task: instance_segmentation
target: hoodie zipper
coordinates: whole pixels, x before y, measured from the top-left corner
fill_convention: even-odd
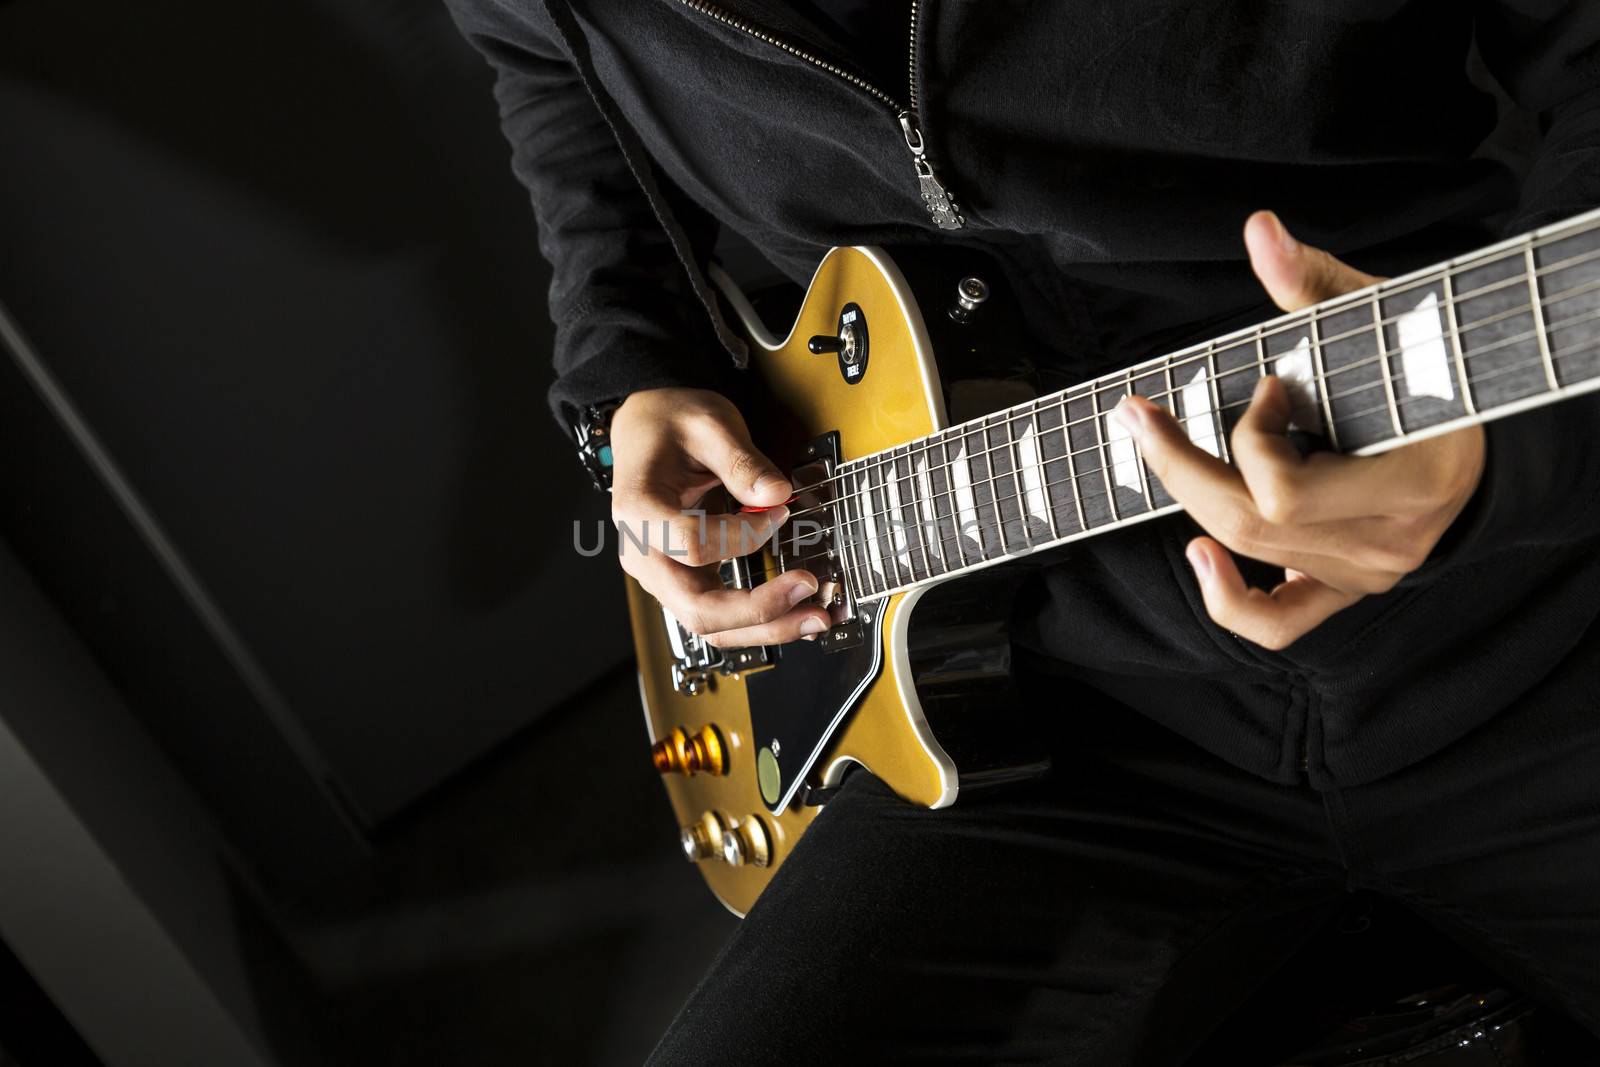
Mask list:
[[[859,76],[749,22],[706,0],[677,0],[684,6],[789,54],[843,80],[890,110],[898,121],[918,182],[918,192],[934,224],[941,229],[960,229],[966,223],[950,190],[939,178],[928,157],[917,109],[919,101],[917,90],[918,71],[917,46],[921,1],[912,0],[910,17],[908,71],[909,84],[908,103],[903,105],[892,96]]]

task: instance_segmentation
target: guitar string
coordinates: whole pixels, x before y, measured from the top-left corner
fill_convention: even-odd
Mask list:
[[[1392,290],[1367,291],[1361,301],[1350,299],[1357,294],[1347,294],[1311,308],[1282,317],[1280,325],[1263,324],[1248,335],[1217,349],[1214,342],[1198,344],[1065,389],[1061,394],[1108,388],[1110,378],[1143,377],[1195,363],[1287,333],[1303,333],[1311,321],[1360,310],[1364,301],[1392,299],[1393,295],[1441,283],[1446,273],[1455,276],[1514,259],[1525,258],[1527,252],[1587,234],[1600,227],[1600,221],[1531,242],[1525,241],[1513,249],[1500,252],[1480,262],[1468,257]],[[1456,305],[1482,297],[1497,290],[1528,285],[1530,277],[1536,279],[1573,268],[1600,257],[1600,249],[1537,267],[1531,275],[1525,271],[1471,291],[1454,293],[1450,302]],[[1351,331],[1318,339],[1322,347],[1376,330],[1378,319]],[[1531,303],[1489,316],[1455,331],[1460,334],[1530,308]],[[1408,312],[1380,319],[1383,326],[1394,325],[1406,317]],[[1350,365],[1327,372],[1327,377],[1358,367]],[[1222,373],[1218,377],[1253,369],[1245,367]],[[1554,295],[1540,303],[1554,302]],[[1290,353],[1277,353],[1273,360]],[[1335,306],[1348,302],[1351,306]],[[1182,364],[1172,362],[1182,358]]]
[[[931,520],[912,523],[893,519],[896,529],[917,531],[918,547],[931,567],[933,554],[927,547],[932,543],[957,544],[963,561],[950,567],[947,554],[941,555],[942,575],[1008,555],[1003,534],[1009,529],[1023,532],[1023,548],[1042,548],[1062,539],[1055,534],[1038,541],[1028,530],[1033,527],[1048,527],[1049,519],[1032,514],[1024,505],[1027,492],[999,492],[999,480],[1017,481],[1014,471],[989,473],[972,481],[973,508],[963,510],[954,500],[954,490],[947,478],[944,490],[933,489],[932,500],[919,497],[912,504],[931,504],[934,516]],[[1135,513],[1116,508],[1114,494],[1097,488],[1107,477],[1107,470],[1102,466],[1067,477],[1040,482],[1041,487],[1062,486],[1091,478],[1097,486],[1089,492],[1074,484],[1075,501],[1086,504],[1109,500],[1107,521],[1094,521],[1069,533],[1104,531],[1168,505],[1154,504],[1154,495]],[[864,518],[849,517],[831,527],[836,536],[843,533],[845,547],[866,558],[870,539],[877,539],[880,557],[889,561],[912,557],[914,548],[906,538],[905,548],[897,548],[892,530],[866,531]],[[1492,377],[1543,366],[1542,357],[1499,369]],[[1046,508],[1076,518],[1073,501],[1057,502],[1046,496]],[[1588,354],[1600,348],[1600,340],[1552,357],[1558,360]],[[961,540],[977,545],[976,560],[966,560]],[[1150,483],[1141,477],[1141,488],[1119,487],[1142,499]],[[914,583],[936,574],[919,577],[910,563],[903,565]],[[872,519],[886,519],[894,513],[888,508],[871,512]],[[885,572],[868,568],[866,573],[880,581],[887,576]],[[886,483],[867,486],[869,493],[883,494]],[[1007,503],[1016,506],[1016,517],[1007,517],[1002,509]],[[976,520],[961,521],[959,512],[970,509]],[[939,497],[946,497],[947,513],[939,514]],[[921,533],[930,526],[939,533],[936,539]],[[1002,545],[998,555],[983,545],[995,543]],[[816,553],[801,556],[806,560],[822,558]],[[1046,459],[1046,463],[1064,462],[1064,457]],[[1387,411],[1386,404],[1367,413]],[[984,511],[995,513],[996,519],[985,518]],[[875,588],[864,595],[882,595]]]
[[[1010,430],[1010,424],[1026,419],[1033,423],[1037,416],[1057,405],[1051,404],[1035,412],[996,418],[998,423],[977,426],[952,440],[935,442],[930,438],[923,439],[926,443],[909,442],[873,457],[874,462],[848,467],[850,471],[864,471],[888,466],[900,458],[908,458],[919,446],[925,453],[936,443],[945,449],[947,457],[941,467],[963,459],[969,464],[993,455],[1015,452],[1021,442]],[[1187,431],[1190,424],[1203,420],[1208,422],[1226,412],[1249,407],[1253,400],[1247,398],[1227,402],[1201,413],[1179,415],[1170,404],[1163,408]],[[1103,409],[1097,416],[1052,426],[1038,425],[1034,440],[1043,440],[1045,435],[1093,424],[1109,417],[1112,409]],[[1542,366],[1541,357],[1531,363],[1510,365],[1470,375],[1469,384],[1476,385],[1507,373]],[[1009,434],[1009,442],[982,449],[965,451],[967,437],[982,434],[984,438],[997,429]],[[1541,331],[1537,328],[1502,340],[1469,355],[1481,358],[1496,349],[1504,348],[1537,338]],[[1072,449],[1068,451],[1045,460],[1051,462],[1102,453],[1115,444],[1108,439],[1083,448]],[[1385,381],[1379,380],[1337,393],[1331,393],[1325,398],[1330,404],[1379,389],[1387,391]],[[1600,308],[1556,323],[1544,329],[1546,333],[1567,329],[1600,318]],[[1400,409],[1408,405],[1446,403],[1442,399],[1428,395],[1396,395],[1393,407]],[[1387,401],[1382,405],[1336,416],[1335,422],[1349,422],[1375,414],[1391,412]],[[1388,385],[1406,381],[1404,371],[1390,375]],[[1220,437],[1215,426],[1207,425],[1213,437]],[[808,509],[791,513],[791,518],[803,516]],[[1574,353],[1552,353],[1552,358],[1560,358]],[[898,476],[898,481],[905,482],[911,476]],[[1152,393],[1147,399],[1158,399]]]
[[[1152,377],[1124,371],[1109,375],[1077,388],[1084,391],[1077,396],[1070,390],[1030,402],[1029,409],[995,413],[928,435],[927,440],[943,437],[954,438],[979,433],[999,423],[1030,417],[1074,402],[1089,403],[1109,392],[1128,396],[1128,384]],[[1265,366],[1282,360],[1290,352],[1268,356],[1257,349],[1255,359],[1246,364],[1210,375],[1196,384],[1210,384],[1239,374],[1266,377]],[[1507,309],[1452,331],[1441,331],[1437,339],[1444,341],[1535,311],[1532,302]],[[1372,367],[1405,352],[1406,346],[1386,348],[1320,375],[1319,380],[1325,383],[1344,373]],[[1467,351],[1464,345],[1459,347],[1465,359],[1479,359],[1499,349],[1538,336],[1539,326],[1532,330]],[[1541,299],[1538,309],[1547,310],[1557,304],[1600,290],[1600,279]],[[1186,387],[1138,394],[1152,401],[1180,396]],[[1092,416],[1073,419],[1063,424],[1068,427],[1094,424],[1110,411],[1104,408]],[[1543,324],[1547,333],[1569,328],[1579,320],[1566,320]],[[1217,353],[1206,353],[1182,365],[1186,367],[1195,362],[1210,362]],[[1390,368],[1390,381],[1403,380],[1404,372]],[[882,453],[848,462],[865,465]],[[1377,334],[1374,328],[1347,335]],[[1237,406],[1247,406],[1248,400],[1230,402]],[[1006,446],[997,446],[984,451],[998,451]],[[1330,400],[1347,394],[1330,394]]]
[[[1158,358],[1062,392],[1056,401],[1038,400],[1026,406],[1026,410],[1001,413],[942,431],[923,440],[921,447],[930,459],[935,443],[948,458],[952,438],[960,438],[964,444],[969,435],[981,433],[987,441],[992,430],[1003,427],[1009,432],[1017,421],[1026,418],[1041,430],[1038,440],[1059,429],[1069,450],[1059,456],[1045,456],[1037,465],[1066,462],[1077,456],[1093,452],[1097,455],[1096,466],[1089,474],[1039,482],[1039,490],[1094,476],[1109,485],[1109,474],[1104,465],[1107,442],[1103,441],[1094,447],[1073,451],[1069,429],[1075,425],[1099,422],[1104,412],[1088,418],[1072,420],[1066,412],[1072,400],[1097,402],[1100,394],[1111,390],[1137,392],[1136,383],[1156,374],[1169,375],[1177,368],[1185,369],[1202,362],[1214,369],[1217,355],[1226,355],[1239,348],[1254,347],[1256,359],[1243,366],[1224,371],[1214,371],[1209,377],[1214,396],[1216,380],[1235,374],[1246,373],[1265,374],[1265,341],[1270,338],[1315,327],[1318,322],[1343,314],[1356,314],[1369,305],[1378,314],[1373,322],[1340,334],[1318,338],[1318,347],[1325,348],[1342,340],[1372,334],[1384,343],[1383,328],[1402,321],[1408,313],[1386,317],[1382,315],[1385,300],[1391,301],[1402,294],[1449,281],[1461,276],[1520,258],[1527,259],[1532,252],[1585,235],[1600,225],[1591,223],[1562,230],[1537,238],[1531,237],[1501,251],[1458,258],[1427,274],[1402,284],[1363,293],[1359,298],[1349,294],[1282,320],[1277,325],[1263,324],[1245,336],[1220,347],[1214,342],[1195,347],[1187,357],[1180,353]],[[973,486],[975,502],[979,494],[989,497],[988,507],[996,512],[997,522],[977,524],[980,531],[1001,533],[1000,542],[1004,545],[1003,529],[1007,524],[1002,505],[1014,502],[1021,517],[1029,514],[1022,504],[1032,487],[1023,487],[1015,457],[1006,470],[1000,471],[998,463],[985,460],[986,473]],[[878,489],[888,500],[887,485],[892,481],[897,488],[919,477],[911,458],[916,444],[909,444],[869,457],[847,470],[840,470],[821,482],[795,490],[797,494],[830,484],[838,485],[847,473],[852,477],[858,472],[871,486],[870,470],[875,466],[881,476],[892,467],[895,472],[890,478],[881,478]],[[1532,284],[1534,296],[1538,297],[1537,281],[1541,278],[1572,269],[1600,256],[1600,251],[1591,251],[1541,266],[1536,260],[1532,273],[1525,269],[1512,276],[1466,292],[1453,294],[1445,301],[1448,310],[1502,289]],[[1504,319],[1575,297],[1594,288],[1596,283],[1591,283],[1489,316],[1481,320],[1450,330],[1453,337]],[[1334,376],[1387,360],[1404,350],[1385,349],[1376,354],[1321,374],[1319,379],[1325,383]],[[1506,339],[1469,354],[1457,341],[1456,348],[1462,360],[1484,357],[1489,351],[1538,335],[1538,328],[1513,338]],[[1430,400],[1426,397],[1395,397],[1389,404],[1343,417],[1350,420],[1393,409],[1397,419],[1399,405]],[[1388,381],[1371,382],[1359,388],[1325,397],[1330,406],[1333,400],[1387,386],[1394,381],[1404,379],[1403,372],[1386,375]],[[1113,524],[1120,521],[1114,491],[1083,494],[1074,486],[1075,504],[1103,497],[1110,499]],[[973,460],[1000,452],[1014,453],[1016,444],[1014,440],[965,456],[971,472]],[[1135,460],[1139,467],[1142,490],[1133,490],[1153,505],[1148,473],[1135,448]],[[1062,409],[1063,424],[1055,427],[1043,427],[1040,416],[1058,406]],[[1170,398],[1182,394],[1182,389],[1175,388],[1142,395],[1152,400],[1169,399],[1168,408],[1176,409]],[[791,514],[790,519],[834,509],[832,502]],[[1248,400],[1219,405],[1206,415],[1219,415],[1230,408],[1248,405]],[[1020,488],[1009,495],[997,492],[1000,479],[1007,479]],[[857,519],[848,518],[835,528],[842,531],[867,522],[867,515]],[[1476,377],[1480,381],[1523,368],[1509,367]],[[872,519],[892,515],[892,508],[872,512]],[[1174,409],[1172,415],[1185,425],[1201,415],[1178,417]],[[1564,322],[1547,326],[1547,331],[1553,332],[1572,324]],[[925,559],[931,564],[924,537],[918,536]],[[898,464],[904,458],[909,472],[904,475],[898,474]],[[1023,542],[1031,548],[1033,539],[1024,528]],[[849,546],[859,549],[866,544],[851,537]],[[894,541],[889,537],[886,544],[893,560]],[[1539,367],[1543,358],[1527,362],[1526,367]],[[1566,358],[1579,352],[1568,352],[1553,358]],[[986,556],[979,533],[980,556]],[[1278,353],[1271,358],[1276,362],[1286,354]],[[1055,506],[1046,496],[1046,506],[1053,510]],[[947,497],[952,488],[946,475]],[[948,560],[941,557],[941,565],[948,569]],[[936,505],[933,522],[939,522]],[[903,553],[909,559],[909,544]],[[901,504],[902,516],[907,508]]]
[[[1066,414],[1066,401],[1042,400],[1032,410],[998,414],[905,444],[867,458],[842,464],[833,476],[835,480],[847,473],[885,466],[898,453],[942,447],[946,457],[943,466],[962,458],[968,463],[996,454],[1015,452],[1018,442],[1011,425],[1024,420],[1036,426],[1035,441],[1059,431],[1067,434],[1074,427],[1094,426],[1099,437],[1099,424],[1110,415],[1110,408],[1102,409],[1095,416],[1073,419]],[[1535,339],[1542,333],[1553,334],[1600,317],[1600,310],[1594,310],[1490,343],[1473,352],[1462,351],[1463,360],[1481,360],[1496,351]],[[1249,398],[1222,403],[1201,413],[1178,415],[1172,402],[1163,406],[1185,429],[1198,420],[1210,421],[1232,410],[1249,407]],[[1331,403],[1406,381],[1404,370],[1391,368],[1386,381],[1381,379],[1321,398]],[[986,442],[991,432],[998,429],[1009,435],[1009,442],[967,452],[967,438],[981,434]],[[1083,448],[1074,449],[1068,436],[1068,452],[1047,459],[1052,461],[1099,453],[1111,445],[1108,439]],[[1387,349],[1348,366],[1373,365],[1404,352],[1400,349]],[[1393,403],[1398,410],[1410,404],[1443,402],[1429,396],[1396,396]],[[1336,414],[1335,423],[1357,419],[1388,409],[1387,401],[1383,406],[1354,413]],[[1039,416],[1062,407],[1064,420],[1060,425],[1045,426]],[[1474,373],[1468,370],[1468,386],[1492,379],[1499,371]],[[1141,395],[1152,401],[1179,396],[1182,390],[1173,390]],[[1240,370],[1266,376],[1264,361]],[[1573,297],[1561,296],[1540,303],[1545,310]],[[826,480],[794,491],[796,496],[829,484]],[[817,509],[808,508],[790,512],[790,520],[802,517]],[[1519,314],[1533,310],[1532,303],[1515,310]],[[1126,380],[1117,394],[1128,395]],[[1088,403],[1090,398],[1067,398]],[[1110,387],[1095,390],[1103,395]],[[1216,438],[1215,428],[1208,426]]]
[[[1210,348],[1161,365],[1143,364],[1110,374],[1031,402],[1031,412],[996,413],[930,434],[925,440],[980,432],[990,421],[1020,418],[1057,407],[1065,408],[1070,402],[1089,402],[1094,395],[1113,390],[1125,392],[1129,382],[1191,369],[1199,364],[1213,365],[1216,357],[1243,347],[1254,349],[1255,359],[1236,368],[1207,375],[1206,382],[1215,382],[1239,374],[1261,374],[1260,368],[1295,354],[1294,350],[1269,355],[1254,335],[1219,349]],[[1439,340],[1457,340],[1465,334],[1535,310],[1536,305],[1531,301],[1440,332]],[[1403,346],[1392,349],[1386,347],[1377,353],[1320,374],[1323,382],[1342,374],[1373,366],[1404,352]],[[1599,279],[1541,298],[1537,306],[1542,309],[1600,289]],[[1376,321],[1361,329],[1318,340],[1322,349],[1338,341],[1378,333]],[[1570,267],[1553,267],[1530,276],[1526,273],[1510,282],[1527,286],[1529,281]],[[1141,395],[1152,401],[1182,394],[1184,386]],[[1470,353],[1457,343],[1465,359],[1478,358],[1503,345],[1497,342]],[[1463,302],[1480,298],[1481,291],[1455,295],[1450,302],[1458,310]],[[1070,426],[1098,422],[1097,415],[1068,422]],[[794,489],[795,494],[826,485],[826,480]],[[878,454],[847,462],[858,464],[870,463]],[[1547,324],[1546,331],[1559,329],[1571,324]],[[1405,315],[1384,320],[1384,325],[1393,325]]]

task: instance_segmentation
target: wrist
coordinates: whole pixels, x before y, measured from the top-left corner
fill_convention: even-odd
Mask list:
[[[581,407],[570,427],[574,437],[580,462],[589,474],[598,490],[611,492],[614,463],[611,440],[611,424],[621,401],[611,400]]]

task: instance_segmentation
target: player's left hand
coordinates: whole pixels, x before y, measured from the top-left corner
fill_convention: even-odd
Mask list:
[[[1186,551],[1211,618],[1219,625],[1268,649],[1282,649],[1361,597],[1387,591],[1422,563],[1474,494],[1484,468],[1485,438],[1480,426],[1450,433],[1372,457],[1350,457],[1321,452],[1302,457],[1286,436],[1292,403],[1280,380],[1264,377],[1229,440],[1235,468],[1194,445],[1167,411],[1140,397],[1127,397],[1115,413],[1137,440],[1149,469],[1209,535],[1192,539]],[[1244,235],[1252,267],[1272,300],[1284,311],[1294,311],[1379,281],[1321,250],[1298,243],[1271,212],[1258,212],[1247,221]],[[1285,568],[1285,579],[1269,592],[1247,586],[1229,550]]]

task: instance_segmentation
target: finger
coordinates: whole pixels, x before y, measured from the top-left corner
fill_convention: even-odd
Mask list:
[[[831,626],[826,611],[812,607],[797,609],[772,622],[756,626],[705,635],[705,640],[717,648],[730,648],[784,644],[802,638],[812,638],[826,631]]]
[[[752,553],[767,542],[788,517],[789,508],[782,506],[753,513],[716,513],[680,507],[676,495],[663,488],[667,484],[646,471],[613,489],[612,518],[618,530],[618,549],[627,567],[627,557],[663,553],[684,566],[698,567]]]
[[[1258,537],[1248,529],[1263,525],[1240,475],[1225,462],[1193,444],[1168,412],[1138,395],[1125,396],[1111,414],[1135,439],[1148,472],[1156,477],[1167,492],[1203,526],[1212,529],[1211,522],[1228,529],[1239,528],[1243,540],[1254,542]]]
[[[705,466],[740,504],[755,507],[771,507],[786,503],[793,493],[790,482],[769,459],[755,448],[741,420],[724,417],[717,413],[708,413],[703,417],[689,420],[684,429],[684,446],[693,458]]]
[[[1325,251],[1296,241],[1273,211],[1258,211],[1246,221],[1244,237],[1253,270],[1272,300],[1283,311],[1294,311],[1348,292],[1376,283],[1379,279],[1349,266]]]
[[[1274,525],[1304,525],[1384,514],[1380,504],[1396,491],[1372,459],[1318,452],[1303,456],[1286,435],[1292,412],[1292,401],[1282,381],[1273,375],[1261,379],[1230,440],[1234,462],[1260,515]]]
[[[806,618],[828,622],[827,610],[818,605],[803,606],[817,591],[817,578],[803,570],[791,571],[751,589],[726,589],[712,570],[687,568],[655,555],[638,578],[643,586],[690,631],[703,636],[724,634],[785,620],[793,625],[797,635]]]
[[[1294,535],[1300,538],[1306,525],[1424,514],[1437,509],[1458,491],[1448,472],[1465,464],[1432,461],[1442,452],[1463,447],[1449,442],[1434,452],[1427,451],[1433,441],[1421,442],[1410,455],[1405,448],[1372,457],[1350,457],[1321,451],[1302,456],[1286,436],[1292,402],[1282,381],[1271,375],[1259,383],[1230,440],[1234,461],[1261,516],[1271,524],[1295,527]],[[1317,550],[1329,551],[1326,541]]]
[[[1185,552],[1196,576],[1209,617],[1218,625],[1243,638],[1271,650],[1282,650],[1336,613],[1361,600],[1361,594],[1338,591],[1300,571],[1269,592],[1248,587],[1226,548],[1209,538],[1195,538]]]
[[[1375,533],[1366,526],[1341,524],[1283,525],[1275,523],[1262,513],[1240,473],[1191,442],[1168,413],[1140,396],[1126,397],[1112,413],[1137,440],[1147,468],[1204,529],[1234,551],[1276,565],[1301,569],[1341,588],[1368,592],[1381,591],[1392,585],[1395,575],[1370,573],[1362,536]],[[1260,414],[1263,435],[1283,413]],[[1289,463],[1284,457],[1271,457],[1272,462]]]

